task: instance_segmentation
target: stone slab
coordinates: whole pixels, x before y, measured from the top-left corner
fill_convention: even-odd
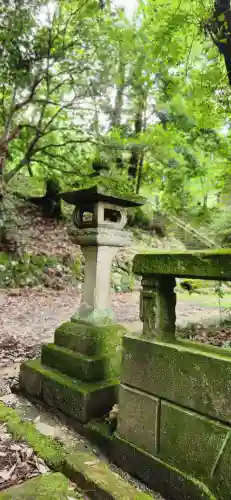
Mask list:
[[[128,195],[125,197],[116,191],[105,191],[104,188],[96,185],[87,189],[61,193],[61,198],[68,203],[74,205],[79,206],[83,204],[93,203],[97,203],[101,201],[109,203],[113,205],[117,205],[123,207],[135,207],[140,206],[144,204],[146,200],[139,196],[135,196],[134,194]]]
[[[152,489],[159,492],[164,498],[174,500],[218,500],[205,484],[180,470],[149,454],[136,447],[127,441],[115,436],[112,445],[111,459],[123,470],[138,478]]]
[[[124,384],[167,400],[219,420],[231,423],[231,361],[230,350],[207,347],[194,343],[177,341],[173,343],[153,342],[141,337],[124,336],[123,343],[124,348],[121,375],[121,382]]]
[[[117,431],[119,436],[131,442],[140,448],[151,453],[153,455],[157,453],[158,439],[159,410],[160,402],[158,399],[141,392],[122,385],[119,387],[119,410]]]
[[[121,361],[120,356],[107,355],[102,357],[90,357],[84,356],[68,349],[59,347],[54,344],[42,345],[41,361],[43,365],[50,367],[78,380],[90,382],[106,380],[113,378],[119,378]]]
[[[18,486],[13,487],[1,493],[0,494],[0,500],[44,500],[45,497],[48,500],[66,500],[69,498],[83,500],[84,497],[75,494],[71,488],[71,484],[65,476],[60,473],[50,473],[45,475],[39,476],[28,481]]]
[[[160,430],[160,458],[171,465],[191,474],[198,478],[208,478],[212,475],[217,459],[229,432],[229,428],[198,414],[176,406],[162,400],[161,405]]]
[[[120,325],[106,325],[98,326],[78,321],[72,321],[62,324],[55,332],[55,344],[58,346],[67,348],[87,356],[100,356],[112,353],[119,352],[121,349],[122,336],[127,332],[126,328]]]
[[[118,385],[118,380],[110,380],[101,382],[89,383],[70,378],[62,373],[46,367],[41,364],[40,360],[35,360],[24,363],[22,368],[24,375],[20,379],[20,387],[23,392],[27,392],[27,382],[35,372],[41,376],[41,393],[39,396],[35,387],[34,394],[30,383],[30,394],[43,399],[48,405],[56,408],[65,414],[81,422],[86,422],[91,419],[99,417],[108,412],[117,401]]]
[[[157,276],[164,275],[171,275],[175,277],[220,280],[231,280],[231,250],[227,249],[217,250],[199,250],[184,252],[159,252],[161,251],[136,255],[133,264],[133,269],[136,274],[144,276],[149,275]]]
[[[90,493],[90,498],[96,500],[157,500],[156,496],[139,490],[119,476],[119,474],[114,472],[104,463],[95,456],[92,461],[92,454],[84,453],[86,454],[73,453],[68,456],[66,462],[64,472],[84,490]]]

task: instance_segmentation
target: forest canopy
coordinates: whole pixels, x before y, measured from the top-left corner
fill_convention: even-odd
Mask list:
[[[0,83],[0,175],[2,197],[20,175],[28,179],[57,179],[63,189],[87,186],[99,183],[142,194],[165,210],[181,213],[195,205],[207,206],[209,200],[218,203],[223,195],[230,192],[231,155],[230,136],[231,13],[229,1],[194,0],[185,2],[177,0],[140,0],[132,16],[112,1],[80,0],[59,0],[47,2],[42,0],[4,0],[0,7]]]

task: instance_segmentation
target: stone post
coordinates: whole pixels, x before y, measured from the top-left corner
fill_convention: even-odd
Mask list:
[[[176,294],[174,293],[174,289],[176,285],[176,281],[174,277],[170,276],[161,276],[157,281],[156,304],[156,338],[159,340],[169,342],[173,341],[175,338],[176,310]]]
[[[157,291],[158,283],[157,279],[151,276],[142,278],[142,288],[140,294],[140,318],[143,324],[143,335],[147,338],[154,339],[156,335],[156,325],[157,303]]]

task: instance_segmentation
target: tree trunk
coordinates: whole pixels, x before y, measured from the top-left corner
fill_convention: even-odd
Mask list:
[[[210,26],[208,30],[210,33],[213,41],[218,48],[219,51],[224,57],[229,84],[231,85],[231,23],[231,19],[230,0],[215,0],[215,7],[213,17],[210,23]],[[222,14],[224,14],[224,19],[222,18]]]
[[[120,128],[121,126],[121,122],[123,107],[124,100],[125,80],[125,70],[126,66],[123,60],[122,59],[122,54],[120,54],[120,58],[119,67],[118,71],[120,76],[120,82],[117,86],[116,92],[115,105],[112,113],[111,124],[111,128]],[[116,160],[116,164],[118,168],[123,168],[123,158],[122,153],[120,154],[117,153]]]
[[[130,163],[129,167],[128,172],[129,177],[134,180],[137,180],[136,191],[139,190],[141,182],[143,162],[144,158],[144,153],[139,151],[141,149],[134,146],[131,152]],[[145,115],[147,103],[147,94],[142,88],[138,100],[137,110],[136,113],[134,127],[134,136],[138,139],[141,133],[145,130],[146,126],[145,119]]]

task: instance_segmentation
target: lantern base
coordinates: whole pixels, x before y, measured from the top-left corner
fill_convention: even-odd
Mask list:
[[[72,316],[71,321],[74,322],[82,322],[91,324],[99,326],[103,326],[108,325],[115,324],[116,320],[115,321],[115,316],[112,310],[110,309],[100,310],[88,308],[83,307],[76,313]]]

